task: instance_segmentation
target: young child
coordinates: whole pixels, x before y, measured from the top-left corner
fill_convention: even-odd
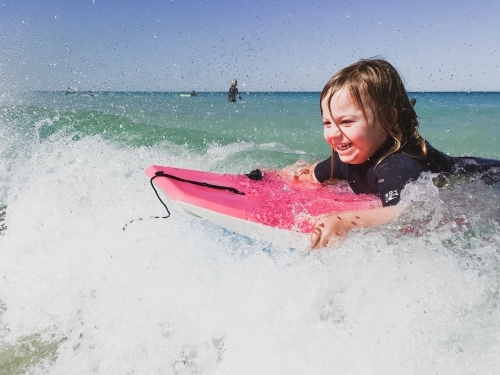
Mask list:
[[[321,93],[320,104],[324,127],[324,136],[326,141],[332,148],[332,155],[326,160],[308,168],[301,168],[293,174],[296,180],[322,183],[334,179],[347,180],[353,191],[358,194],[376,194],[381,198],[383,207],[371,210],[348,212],[320,218],[316,224],[311,237],[312,248],[322,247],[346,235],[350,229],[385,224],[396,218],[397,214],[394,206],[399,202],[401,192],[408,182],[417,180],[423,172],[458,174],[484,172],[496,167],[500,168],[500,161],[496,160],[468,157],[450,157],[432,147],[418,132],[417,116],[398,73],[392,65],[383,60],[362,60],[341,70],[330,79]]]

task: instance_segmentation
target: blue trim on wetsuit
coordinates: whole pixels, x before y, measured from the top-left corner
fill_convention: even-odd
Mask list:
[[[487,171],[494,167],[500,169],[500,161],[496,160],[470,157],[451,157],[439,151],[426,142],[428,152],[425,160],[414,159],[408,155],[420,156],[420,149],[418,145],[406,145],[399,151],[387,157],[374,169],[377,162],[390,148],[393,144],[393,140],[388,140],[372,157],[362,164],[348,164],[341,161],[337,153],[334,153],[333,175],[331,175],[332,156],[317,165],[314,170],[315,177],[320,182],[325,182],[331,178],[336,179],[347,180],[352,190],[357,194],[377,194],[381,199],[383,206],[393,206],[400,202],[400,194],[408,182],[417,180],[423,172],[458,174],[468,174]]]

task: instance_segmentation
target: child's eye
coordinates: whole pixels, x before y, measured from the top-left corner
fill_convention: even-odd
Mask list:
[[[349,126],[351,125],[353,121],[349,120],[342,120],[341,125],[345,126]]]
[[[323,125],[327,127],[331,125],[331,122],[327,121],[325,121],[324,120]]]

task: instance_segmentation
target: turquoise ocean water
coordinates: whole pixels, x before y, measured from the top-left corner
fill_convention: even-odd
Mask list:
[[[266,243],[237,235],[210,224],[174,212],[169,220],[137,219],[165,213],[143,173],[145,166],[156,164],[229,173],[245,173],[256,167],[281,168],[300,160],[310,162],[327,157],[330,151],[323,139],[317,93],[241,93],[245,101],[228,104],[226,93],[199,93],[199,97],[185,98],[176,93],[95,92],[93,96],[60,92],[38,92],[0,97],[0,374],[360,374],[494,374],[500,372],[500,184],[486,185],[481,179],[459,178],[442,182],[440,191],[427,175],[407,188],[402,202],[408,207],[396,221],[383,227],[352,232],[339,248],[310,252],[306,243]],[[472,155],[500,159],[500,93],[410,93],[416,98],[421,134],[437,148],[454,156]]]

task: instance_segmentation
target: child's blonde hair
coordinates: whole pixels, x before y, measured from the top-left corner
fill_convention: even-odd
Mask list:
[[[323,115],[321,104],[326,99],[329,107],[335,93],[342,89],[346,89],[352,100],[362,111],[366,119],[365,107],[369,106],[374,114],[379,120],[384,129],[394,141],[393,147],[379,159],[377,165],[388,156],[399,150],[408,142],[416,142],[421,150],[421,155],[408,155],[414,158],[422,159],[426,157],[427,151],[425,141],[418,132],[418,124],[416,112],[411,104],[401,78],[395,68],[385,60],[368,59],[359,61],[341,70],[332,77],[323,88],[320,99],[320,108]]]

